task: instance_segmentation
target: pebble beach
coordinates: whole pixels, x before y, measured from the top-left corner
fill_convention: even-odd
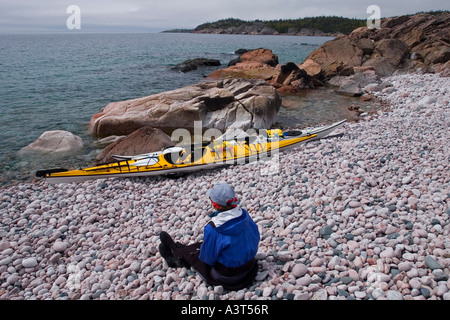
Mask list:
[[[97,300],[327,300],[450,300],[450,143],[450,78],[432,74],[406,74],[384,78],[385,88],[373,95],[387,106],[385,110],[364,114],[358,122],[346,123],[328,138],[301,145],[270,161],[228,167],[196,173],[173,180],[165,177],[99,180],[81,183],[49,185],[43,180],[2,188],[0,194],[0,299],[5,300]],[[242,207],[246,208],[259,227],[261,238],[258,254],[259,271],[253,286],[237,291],[228,291],[219,286],[209,286],[192,269],[168,267],[158,252],[159,233],[164,230],[184,244],[200,241],[212,210],[205,192],[217,181],[226,181],[234,187]]]

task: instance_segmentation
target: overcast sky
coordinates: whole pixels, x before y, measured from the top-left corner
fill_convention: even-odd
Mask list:
[[[71,5],[76,5],[80,8],[81,30],[73,30],[73,32],[108,31],[120,32],[135,31],[144,31],[157,32],[168,29],[179,28],[193,28],[202,23],[231,17],[247,20],[259,19],[263,20],[296,18],[326,15],[331,15],[366,19],[371,15],[366,12],[368,6],[374,4],[380,7],[382,17],[394,16],[432,10],[450,10],[450,0],[404,0],[400,1],[386,0],[251,0],[107,0],[0,0],[0,33],[43,32],[68,32],[66,22],[70,15],[66,9]]]

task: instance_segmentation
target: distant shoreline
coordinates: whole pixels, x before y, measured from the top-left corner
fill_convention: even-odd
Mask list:
[[[197,34],[213,34],[236,35],[267,35],[272,36],[270,35],[283,36],[299,36],[299,37],[303,36],[326,37],[337,37],[341,35],[343,35],[343,33],[325,33],[320,30],[314,30],[317,32],[307,33],[277,33],[279,32],[269,34],[253,33],[238,33],[216,32],[200,32],[194,31],[194,29],[188,30],[190,29],[174,29],[170,30],[166,30],[159,32],[162,33],[174,33]]]
[[[179,28],[163,31],[167,33],[195,33],[218,34],[232,34],[255,35],[286,35],[309,36],[336,36],[350,33],[355,29],[366,24],[366,19],[346,18],[333,16],[323,17],[310,17],[295,19],[290,19],[270,20],[266,21],[258,20],[249,21],[232,18],[223,19],[213,22],[206,22],[192,29],[184,28]]]
[[[335,16],[321,16],[317,17],[307,17],[295,19],[259,20],[244,20],[233,18],[222,19],[217,21],[203,23],[192,29],[186,28],[179,28],[162,31],[161,33],[178,33],[223,34],[260,35],[280,35],[303,36],[325,36],[336,37],[342,35],[349,35],[353,30],[367,25],[367,19],[348,18]],[[435,15],[448,11],[440,10],[435,11],[419,12]],[[403,17],[412,16],[416,14],[410,14]],[[385,17],[382,20],[389,18]]]

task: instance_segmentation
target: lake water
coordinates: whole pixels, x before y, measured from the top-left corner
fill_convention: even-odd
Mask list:
[[[169,68],[188,59],[202,57],[220,60],[223,68],[235,57],[234,51],[241,48],[251,49],[263,47],[271,49],[279,58],[281,64],[291,61],[299,64],[315,49],[332,38],[323,37],[271,36],[187,34],[157,33],[153,34],[90,34],[69,33],[65,34],[21,35],[0,35],[0,175],[0,186],[32,179],[35,170],[57,166],[83,165],[89,162],[99,147],[95,138],[87,134],[87,125],[92,116],[110,102],[140,97],[181,87],[202,81],[204,76],[213,71],[213,66],[186,73],[174,72]],[[19,150],[35,140],[44,132],[51,130],[66,130],[81,137],[86,145],[84,154],[70,158],[54,159],[48,157],[28,158],[18,155]],[[320,97],[300,98],[311,102],[309,106],[291,107],[281,111],[279,121],[281,125],[298,120],[300,126],[313,125],[322,121],[320,114],[326,116],[323,111],[315,111],[313,106],[318,104]],[[330,102],[329,107],[334,108],[342,102]],[[321,94],[323,90],[312,94]]]

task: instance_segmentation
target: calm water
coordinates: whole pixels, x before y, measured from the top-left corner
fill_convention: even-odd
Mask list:
[[[202,57],[219,59],[223,66],[236,57],[233,52],[240,48],[250,49],[263,47],[272,49],[278,56],[280,63],[292,62],[301,63],[308,54],[330,38],[321,37],[269,36],[178,34],[59,34],[55,35],[0,35],[0,163],[0,185],[31,179],[37,169],[84,163],[92,158],[98,148],[95,139],[87,134],[87,125],[91,117],[109,102],[139,97],[177,88],[202,81],[204,75],[209,74],[214,68],[206,68],[183,74],[170,70],[171,66],[191,58]],[[35,140],[44,132],[51,130],[67,130],[83,138],[86,146],[84,153],[71,159],[25,158],[18,155],[19,150]],[[304,122],[308,118],[303,107],[301,113],[295,113]]]

